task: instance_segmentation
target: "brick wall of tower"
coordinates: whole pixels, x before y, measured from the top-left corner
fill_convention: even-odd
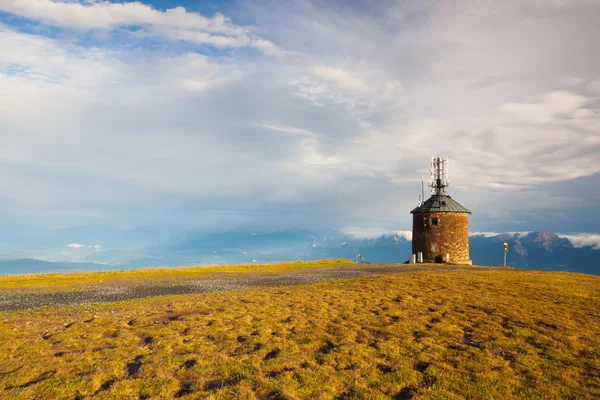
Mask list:
[[[424,262],[435,262],[437,256],[446,261],[446,254],[450,254],[450,262],[466,264],[470,264],[469,246],[468,239],[468,213],[451,213],[447,212],[431,213],[419,213],[417,212],[413,214],[413,226],[412,253],[417,254],[423,252]],[[433,218],[438,218],[438,226],[433,226],[431,222]]]

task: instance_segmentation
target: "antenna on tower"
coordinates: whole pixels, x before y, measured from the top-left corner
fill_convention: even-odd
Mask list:
[[[431,159],[430,174],[431,174],[429,186],[433,195],[446,195],[446,188],[449,184],[447,169],[448,160],[447,157],[442,158],[438,157]]]

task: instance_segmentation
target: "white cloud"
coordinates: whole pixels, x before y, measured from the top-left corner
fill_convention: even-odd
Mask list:
[[[312,76],[302,76],[288,81],[289,85],[297,89],[297,94],[301,97],[312,102],[318,106],[322,106],[329,102],[346,105],[347,109],[352,110],[369,103],[366,97],[361,93],[347,93],[344,88],[338,85],[334,82],[319,80]]]
[[[164,11],[160,11],[140,2],[113,3],[106,1],[96,1],[89,3],[68,2],[55,0],[6,0],[0,3],[0,10],[23,17],[41,21],[48,24],[79,29],[97,29],[110,30],[114,28],[143,25],[143,29],[131,32],[136,36],[145,35],[160,36],[174,40],[181,40],[201,44],[207,44],[220,48],[251,46],[268,55],[278,55],[284,52],[281,48],[265,39],[253,36],[251,27],[234,25],[227,17],[218,12],[210,19],[198,13],[187,11],[184,7],[178,6]]]
[[[403,91],[403,87],[401,82],[397,80],[392,80],[384,83],[382,91],[382,95],[383,99],[388,100],[393,100],[397,98]]]
[[[175,57],[164,57],[158,61],[159,68],[155,79],[165,91],[170,92],[178,88],[193,92],[201,92],[218,86],[228,82],[233,78],[239,74],[235,67],[235,65],[229,68],[224,68],[213,62],[205,55],[193,53],[188,53]]]
[[[412,241],[412,231],[408,231],[404,230],[405,231],[400,230],[395,232],[397,237],[401,237],[407,240],[408,241]]]
[[[300,160],[305,164],[321,166],[330,165],[337,165],[345,162],[344,158],[337,156],[332,155],[330,156],[324,155],[320,150],[319,152],[318,143],[314,140],[304,140],[299,144],[298,148],[298,152]]]
[[[361,63],[353,69],[349,67],[343,68],[339,66],[313,65],[309,68],[309,74],[288,80],[287,84],[294,88],[298,96],[311,102],[315,105],[335,108],[340,105],[350,114],[361,127],[371,127],[370,119],[379,115],[396,106],[401,99],[404,92],[403,85],[401,81],[392,77],[382,69],[368,63]]]
[[[335,165],[345,162],[344,158],[337,156],[329,156],[324,154],[319,150],[320,144],[320,139],[323,139],[323,135],[308,130],[290,126],[282,125],[274,125],[254,123],[253,125],[274,131],[286,133],[292,135],[301,137],[296,149],[296,153],[300,162],[309,165]]]
[[[600,79],[598,79],[588,83],[588,89],[596,94],[600,94]]]
[[[530,231],[523,231],[519,232],[507,232],[508,235],[515,236],[525,236],[530,233],[532,232]]]
[[[364,240],[381,238],[380,237],[384,236],[394,236],[403,238],[409,241],[412,240],[412,231],[398,230],[393,230],[378,228],[345,227],[345,228],[340,229],[341,232],[354,238]]]
[[[94,247],[95,251],[99,251],[104,247],[100,245],[99,245],[95,245]]]
[[[499,110],[517,115],[524,121],[539,124],[551,123],[560,118],[568,118],[572,117],[574,112],[578,110],[590,100],[581,95],[565,91],[554,91],[544,95],[542,98],[535,102],[525,103],[506,103],[500,106]]]
[[[178,40],[190,42],[198,44],[207,44],[219,48],[227,48],[244,47],[250,45],[251,39],[247,35],[237,36],[227,36],[211,34],[206,32],[183,29],[153,29],[143,32],[136,32],[136,36],[162,36],[174,40]]]
[[[233,25],[223,14],[217,13],[211,18],[207,18],[197,13],[187,11],[182,7],[177,7],[164,11],[160,11],[140,2],[111,3],[107,1],[99,1],[86,4],[53,0],[5,0],[0,5],[3,11],[27,18],[40,20],[62,26],[70,26],[79,28],[100,29],[111,29],[120,25],[146,24],[170,27],[181,27],[233,35],[247,34],[251,28]]]
[[[582,77],[578,76],[565,76],[559,79],[559,83],[566,86],[575,86],[583,83],[586,82],[586,79]]]
[[[346,89],[355,90],[361,92],[367,92],[371,90],[368,84],[364,81],[358,78],[349,72],[341,68],[334,68],[322,65],[315,65],[310,70],[312,74],[319,78],[321,78],[332,82],[341,88]]]
[[[38,35],[19,33],[9,29],[0,23],[0,52],[2,56],[0,60],[0,72],[4,75],[5,79],[14,78],[18,79],[23,78],[41,88],[54,89],[67,81],[75,81],[81,89],[116,80],[123,77],[123,64],[111,57],[104,51],[94,48],[88,49],[71,45],[66,45],[51,39]]]
[[[590,233],[577,233],[573,234],[558,234],[559,237],[568,239],[574,247],[579,248],[586,247],[590,247],[596,250],[600,250],[600,234]]]
[[[56,261],[53,257],[45,255],[31,255],[33,256],[28,256],[32,259],[41,261],[52,262],[56,262]]]
[[[566,8],[570,8],[578,6],[598,6],[600,3],[596,0],[532,0],[533,4],[539,7],[544,8],[556,8],[561,9]]]
[[[479,236],[487,238],[492,237],[494,237],[502,235],[506,235],[514,237],[517,237],[524,236],[530,233],[529,231],[515,232],[497,233],[499,232],[482,232],[476,231],[478,232],[469,232],[469,236]]]
[[[476,236],[489,237],[493,237],[501,235],[499,234],[501,233],[493,232],[482,232],[476,231],[478,232],[469,232],[469,236]]]
[[[304,56],[296,52],[286,50],[267,40],[261,38],[253,37],[250,42],[250,46],[257,49],[266,55],[279,57],[283,57],[291,59],[296,59],[301,58]]]
[[[76,249],[84,247],[84,245],[76,243],[72,243],[67,245],[68,247]]]
[[[265,128],[271,130],[290,134],[295,135],[305,136],[311,138],[319,138],[323,135],[308,130],[284,125],[268,124],[257,123],[253,123],[253,125]]]

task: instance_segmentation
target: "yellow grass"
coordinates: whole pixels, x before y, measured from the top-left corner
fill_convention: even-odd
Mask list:
[[[202,266],[167,268],[147,268],[135,270],[126,270],[99,272],[64,273],[48,274],[29,274],[0,276],[0,289],[14,289],[63,288],[67,286],[76,287],[82,285],[94,285],[100,283],[106,283],[121,280],[153,279],[170,280],[204,277],[213,274],[266,273],[274,273],[305,268],[321,268],[353,263],[345,259],[325,259],[316,261],[294,261],[269,264],[262,264]]]
[[[136,300],[93,306],[77,306],[0,314],[0,397],[18,399],[124,399],[197,398],[220,399],[403,399],[407,398],[428,399],[590,399],[600,397],[600,277],[576,274],[493,269],[485,270],[425,271],[313,284],[302,286]]]

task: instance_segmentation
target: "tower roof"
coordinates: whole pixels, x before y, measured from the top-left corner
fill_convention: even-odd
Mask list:
[[[427,200],[419,206],[412,210],[411,213],[426,212],[424,213],[437,212],[445,212],[466,213],[471,214],[471,211],[466,208],[453,199],[447,194],[434,194]]]

